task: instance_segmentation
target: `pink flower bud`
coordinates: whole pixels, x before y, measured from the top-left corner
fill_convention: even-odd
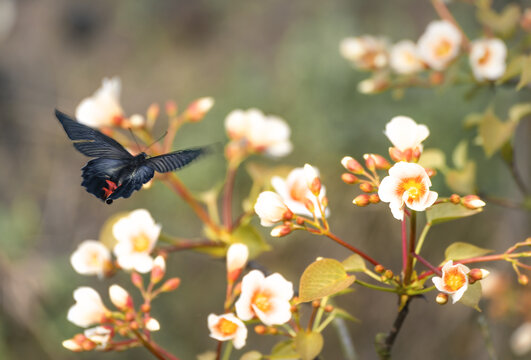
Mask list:
[[[475,281],[481,280],[485,278],[489,275],[490,272],[485,269],[473,268],[468,274],[469,278]]]
[[[357,175],[362,174],[365,172],[362,166],[353,158],[349,156],[345,156],[341,161],[341,164],[349,171]]]
[[[353,201],[354,204],[361,207],[367,206],[370,202],[370,198],[369,195],[365,194],[360,194],[362,195],[357,196]]]
[[[158,104],[154,103],[149,106],[147,111],[146,114],[147,119],[152,122],[156,120],[158,118],[160,111],[160,107]]]
[[[365,165],[367,169],[371,171],[375,171],[376,167],[376,164],[372,154],[364,154],[363,156],[365,160]]]
[[[167,101],[165,105],[165,110],[168,117],[172,118],[178,115],[177,114],[178,109],[177,104],[173,101],[169,100],[171,101]]]
[[[110,300],[118,309],[123,310],[128,308],[132,308],[132,299],[128,292],[119,285],[114,284],[110,286],[109,291]]]
[[[276,237],[280,237],[285,236],[291,233],[292,230],[290,226],[288,225],[280,225],[272,229],[271,234],[271,236]]]
[[[158,283],[164,277],[166,268],[165,261],[163,256],[160,255],[155,258],[151,272],[151,282],[154,284]]]
[[[235,243],[230,246],[227,252],[226,259],[227,268],[227,272],[230,273],[236,270],[240,270],[246,265],[249,255],[249,251],[248,247],[244,244],[240,243]]]
[[[204,97],[199,99],[198,99],[191,104],[189,106],[186,110],[185,115],[188,121],[193,122],[197,122],[201,121],[214,105],[214,99],[211,97]]]
[[[451,203],[455,204],[459,204],[461,201],[461,200],[460,196],[456,194],[452,194],[449,199]]]
[[[133,271],[131,274],[131,280],[134,286],[140,289],[142,289],[143,285],[143,280],[142,276],[138,273]]]
[[[341,176],[342,181],[346,183],[347,184],[355,184],[359,182],[359,179],[354,175],[350,173],[343,173]]]
[[[399,162],[405,160],[405,156],[404,155],[400,150],[395,147],[390,147],[389,150],[389,154],[392,160],[396,162]]]
[[[359,185],[360,190],[362,190],[364,192],[369,193],[374,191],[374,186],[372,184],[365,182]]]
[[[179,287],[180,283],[180,278],[175,277],[168,280],[161,286],[160,291],[165,292],[170,292],[175,290]]]
[[[369,199],[370,203],[375,204],[379,202],[380,202],[380,198],[379,198],[378,194],[371,194],[369,197]]]
[[[448,294],[444,293],[439,293],[436,298],[436,302],[440,305],[444,305],[448,302],[448,298],[449,298]]]
[[[468,195],[462,198],[462,204],[466,207],[473,210],[481,208],[485,206],[486,204],[485,202],[481,200],[478,196],[474,195]]]

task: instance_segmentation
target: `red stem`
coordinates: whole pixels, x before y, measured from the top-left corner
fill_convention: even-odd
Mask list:
[[[412,255],[416,258],[423,264],[431,270],[436,274],[440,276],[441,276],[441,271],[439,271],[439,269],[434,266],[421,256],[420,255],[413,252],[412,251]]]
[[[406,213],[404,212],[403,218],[401,226],[402,246],[402,256],[403,270],[403,274],[405,277],[408,260],[407,236],[407,225],[406,221],[407,217]]]
[[[323,234],[325,235],[341,245],[355,253],[356,253],[369,262],[375,266],[381,264],[366,254],[362,251],[347,243],[339,238],[335,235],[331,233],[327,233]]]
[[[454,263],[467,264],[471,263],[482,262],[493,261],[502,260],[506,257],[510,257],[510,255],[504,254],[495,254],[497,255],[492,255],[477,257],[466,259],[454,261]],[[423,273],[419,276],[419,280],[420,280],[431,275],[435,273],[436,272],[432,270],[427,272]],[[435,269],[439,271],[443,268],[440,266]]]
[[[223,204],[223,218],[224,224],[228,232],[230,233],[232,229],[232,198],[235,179],[236,171],[237,168],[230,166],[230,162],[227,174],[227,178],[224,189]]]

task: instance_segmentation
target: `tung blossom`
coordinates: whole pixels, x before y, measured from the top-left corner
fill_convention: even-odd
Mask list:
[[[343,57],[353,63],[357,67],[364,70],[376,70],[384,68],[388,65],[389,61],[388,47],[388,43],[386,39],[381,37],[376,37],[368,35],[357,37],[351,37],[343,39],[340,44],[340,52]]]
[[[101,350],[105,349],[108,343],[112,336],[112,329],[102,326],[98,326],[93,328],[87,329],[84,332],[85,337],[96,344],[96,350]]]
[[[153,259],[150,254],[154,247],[161,230],[161,226],[155,223],[149,212],[144,209],[139,209],[131,212],[128,216],[122,218],[115,223],[112,230],[114,236],[118,241],[114,248],[114,253],[117,258],[118,263],[124,270],[135,270],[141,273],[145,273],[151,271],[153,264]]]
[[[105,126],[111,126],[119,124],[123,118],[124,114],[123,110],[120,104],[121,82],[117,76],[112,78],[104,78],[102,82],[102,86],[91,96],[82,100],[76,109],[75,114],[77,120],[81,123],[94,128],[99,128]]]
[[[451,296],[452,298],[452,303],[454,303],[461,299],[468,287],[468,278],[467,274],[471,271],[468,267],[462,264],[456,264],[454,265],[452,260],[449,260],[442,268],[442,277],[434,277],[431,279],[438,290]]]
[[[261,225],[266,226],[272,226],[276,223],[293,215],[290,210],[286,205],[281,197],[277,193],[270,191],[266,191],[261,193],[260,193],[254,206],[255,213],[260,217]]]
[[[296,214],[313,217],[313,214],[305,207],[305,202],[309,200],[314,204],[314,208],[318,210],[318,206],[316,196],[311,193],[310,186],[313,181],[313,179],[319,176],[318,169],[307,164],[306,168],[294,168],[288,175],[286,179],[276,176],[271,179],[271,183],[274,189],[280,196],[284,204],[288,207],[290,211]],[[318,197],[320,202],[326,195],[326,190],[324,186],[321,186]],[[315,211],[317,218],[321,217],[320,211]],[[328,216],[328,208],[325,215]]]
[[[229,248],[227,252],[226,257],[227,272],[231,273],[234,271],[240,270],[246,265],[249,255],[249,249],[245,244],[241,243],[233,243]]]
[[[393,70],[394,71],[399,74],[405,74],[407,75],[416,73],[424,69],[424,64],[421,59],[418,52],[417,45],[413,41],[409,40],[403,40],[393,45],[390,52],[390,65]]]
[[[232,340],[233,344],[236,349],[240,349],[245,345],[248,331],[244,323],[232,313],[228,313],[219,316],[211,313],[208,317],[208,327],[210,331],[210,337],[220,341],[225,341]]]
[[[105,245],[103,245],[100,241],[92,240],[87,240],[82,242],[71,256],[70,261],[72,266],[77,273],[84,275],[98,275],[99,277],[103,277],[107,266],[110,264],[111,258],[110,252]]]
[[[454,58],[458,55],[460,46],[461,46],[462,37],[456,26],[449,22],[444,20],[430,22],[425,31],[418,41],[418,49],[421,59],[432,68],[439,71],[444,70]]]
[[[436,200],[438,195],[435,191],[430,191],[431,182],[424,168],[416,163],[409,163],[401,161],[397,163],[389,169],[389,175],[382,180],[378,191],[378,195],[381,201],[388,202],[393,215],[397,220],[402,220],[404,215],[404,205],[406,205],[411,209],[417,211],[423,211],[432,205]]]
[[[471,45],[469,59],[472,70],[475,77],[478,81],[489,80],[495,80],[501,77],[505,73],[506,67],[507,48],[505,44],[502,40],[494,38],[495,39],[480,39],[472,42]]]
[[[108,311],[104,305],[98,293],[93,289],[89,287],[79,287],[74,292],[73,296],[76,302],[69,310],[66,318],[71,322],[81,327],[87,327],[94,324],[100,323],[102,319]]]
[[[266,277],[259,270],[253,270],[243,277],[240,297],[235,304],[236,313],[239,318],[245,321],[257,317],[267,326],[284,324],[291,319],[291,309],[290,300],[293,296],[293,284],[285,279],[282,275],[276,273]]]
[[[411,118],[404,116],[396,116],[387,123],[384,133],[392,143],[394,147],[401,151],[404,151],[408,149],[418,149],[422,152],[422,143],[429,135],[429,130],[426,125],[418,124]]]
[[[279,157],[287,155],[292,149],[292,145],[289,139],[291,132],[290,128],[284,120],[275,116],[267,116],[257,109],[250,109],[246,111],[242,110],[235,110],[228,114],[225,120],[225,128],[231,140],[238,142],[243,146],[254,152],[262,152],[274,157]]]

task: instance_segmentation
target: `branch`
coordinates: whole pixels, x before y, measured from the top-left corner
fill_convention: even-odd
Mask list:
[[[387,360],[391,359],[391,350],[398,334],[408,314],[409,310],[409,305],[412,299],[410,296],[399,312],[394,322],[393,326],[382,342],[376,341],[377,351],[379,355],[381,360]]]

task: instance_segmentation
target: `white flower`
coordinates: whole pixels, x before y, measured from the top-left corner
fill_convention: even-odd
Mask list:
[[[154,318],[149,318],[145,325],[146,329],[152,332],[161,330],[160,329],[160,323]]]
[[[355,37],[351,37],[343,39],[340,44],[340,52],[343,57],[350,61],[356,66],[361,69],[368,70],[375,70],[385,68],[388,64],[388,50],[387,52],[388,43],[385,38],[366,35],[365,36]]]
[[[110,252],[105,245],[98,241],[92,240],[87,240],[82,242],[71,256],[70,261],[72,266],[77,273],[84,275],[98,275],[99,277],[103,277],[106,266],[111,261],[111,256]]]
[[[277,222],[283,220],[290,211],[279,195],[271,191],[267,191],[260,193],[254,206],[254,210],[260,218],[262,226],[273,226]]]
[[[240,243],[235,243],[230,246],[227,252],[226,258],[227,268],[227,272],[230,273],[236,270],[242,269],[246,264],[248,259],[249,253],[248,247],[244,244]]]
[[[274,157],[280,157],[288,154],[292,149],[292,145],[289,139],[291,131],[285,121],[278,117],[274,116],[265,116],[259,109],[250,109],[246,111],[240,110],[235,110],[228,114],[225,120],[225,127],[229,137],[233,140],[242,142],[253,151],[262,152]]]
[[[525,322],[517,328],[514,332],[511,337],[510,342],[511,349],[516,356],[522,356],[526,354],[531,351],[531,322]]]
[[[318,168],[312,167],[312,172],[308,169],[305,174],[304,168],[294,168],[288,175],[286,179],[276,176],[271,179],[271,183],[276,192],[279,194],[283,202],[293,213],[300,215],[308,216],[312,217],[314,215],[305,207],[305,201],[309,199],[314,204],[314,208],[318,209],[317,200],[308,187],[308,177],[319,176]],[[320,202],[326,195],[326,190],[325,186],[321,186],[319,197]],[[315,212],[317,217],[321,217],[320,211],[316,210]],[[328,208],[325,215],[329,215]]]
[[[381,181],[378,193],[381,201],[388,202],[393,215],[397,220],[403,220],[403,212],[404,204],[414,211],[423,211],[434,203],[438,195],[437,193],[429,190],[431,182],[424,168],[416,163],[409,163],[401,161],[397,163],[389,169],[389,175]]]
[[[119,309],[123,309],[129,306],[130,305],[132,300],[130,296],[126,290],[120,286],[115,284],[114,284],[110,286],[109,290],[109,294],[111,302]]]
[[[266,277],[259,270],[254,270],[243,277],[242,283],[241,294],[235,305],[237,316],[243,320],[249,320],[257,316],[267,326],[284,324],[291,319],[291,306],[289,301],[293,296],[293,285],[281,275],[276,273]]]
[[[74,291],[73,296],[76,302],[69,310],[66,318],[71,322],[81,327],[86,327],[101,322],[102,318],[106,313],[107,311],[98,293],[93,289],[89,287],[79,287]]]
[[[310,190],[311,190],[314,185],[315,181],[319,181],[319,173],[317,169],[309,164],[305,164],[303,168],[304,173],[306,180],[307,185]]]
[[[104,126],[109,126],[116,125],[116,122],[123,118],[123,110],[120,104],[121,80],[117,77],[110,78],[104,78],[102,82],[102,86],[90,97],[83,99],[77,107],[75,112],[76,118],[79,122],[91,127],[98,128]]]
[[[453,24],[444,20],[439,21],[434,21],[429,24],[424,33],[419,39],[418,46],[419,55],[424,62],[432,68],[439,71],[445,69],[448,65],[458,54],[462,39],[460,32]]]
[[[426,125],[418,124],[411,118],[404,116],[396,116],[387,123],[384,133],[396,148],[401,151],[418,148],[422,150],[422,143],[429,135],[429,130]]]
[[[462,264],[457,264],[453,265],[453,261],[449,260],[442,268],[442,277],[434,277],[431,279],[438,290],[451,296],[452,298],[452,303],[457,302],[463,295],[467,289],[468,285],[468,277],[467,275],[470,270],[468,267]]]
[[[112,330],[110,328],[102,326],[98,326],[93,328],[87,329],[84,332],[85,337],[86,337],[93,342],[97,344],[96,349],[99,350],[105,349],[110,339],[112,334]]]
[[[134,114],[129,117],[129,119],[130,125],[134,128],[139,128],[145,126],[146,122],[145,118],[142,115],[138,114]]]
[[[227,313],[219,316],[211,313],[208,317],[208,327],[210,331],[210,337],[220,341],[232,340],[233,344],[236,349],[240,349],[245,345],[247,336],[247,329],[243,322],[231,313]]]
[[[478,81],[487,80],[495,80],[501,77],[505,73],[506,67],[507,48],[504,42],[499,39],[495,38],[493,39],[480,39],[472,42],[471,44],[469,60],[474,76]]]
[[[165,273],[166,269],[166,263],[164,257],[160,255],[158,255],[155,259],[153,265],[159,268],[162,272],[163,273]]]
[[[115,223],[113,227],[113,235],[118,241],[114,248],[114,254],[116,255],[118,263],[123,269],[128,270],[133,269],[141,273],[149,272],[153,266],[153,260],[150,254],[155,245],[161,230],[161,226],[155,223],[149,212],[144,209],[139,209],[131,212],[128,216],[122,218]]]
[[[418,52],[417,45],[413,41],[409,40],[403,40],[393,45],[390,52],[390,65],[393,70],[397,73],[402,74],[413,74],[418,72],[424,69],[424,64],[420,58]]]
[[[73,339],[67,339],[62,342],[62,346],[68,350],[75,352],[80,352],[84,350],[82,346],[77,342]]]

